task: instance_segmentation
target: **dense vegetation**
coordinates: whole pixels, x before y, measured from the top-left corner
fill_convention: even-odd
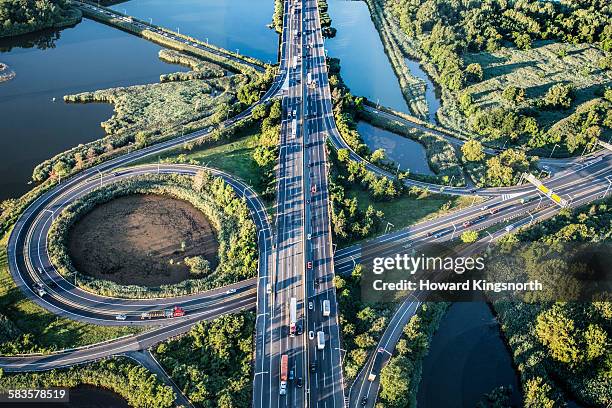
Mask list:
[[[404,327],[402,335],[396,346],[394,354],[390,359],[388,363],[380,372],[380,387],[379,400],[385,408],[393,408],[416,407],[416,397],[422,374],[422,360],[428,353],[431,338],[436,330],[448,306],[448,303],[425,303],[419,307],[416,314],[411,318],[408,324]]]
[[[337,152],[328,145],[328,158],[331,164],[328,190],[331,203],[331,220],[335,240],[341,244],[363,239],[378,231],[382,223],[383,211],[377,211],[371,203],[365,210],[360,209],[357,197],[350,197],[346,192],[352,184],[358,182],[355,177],[350,175],[346,165],[359,164],[341,157],[347,152],[345,148]],[[368,176],[367,180],[365,186],[371,185],[375,194],[381,193],[380,199],[388,192],[396,195],[395,183],[386,178],[378,178],[374,176]]]
[[[272,18],[272,22],[271,24],[277,33],[282,33],[282,29],[284,14],[284,0],[274,0],[274,10]]]
[[[391,316],[393,304],[387,303],[380,303],[372,304],[360,301],[361,293],[360,281],[362,270],[362,265],[356,265],[350,276],[342,276],[336,275],[334,280],[339,308],[339,324],[341,329],[342,347],[347,350],[343,365],[344,375],[348,384],[352,383],[367,360],[377,343],[380,336],[384,331]]]
[[[150,373],[147,369],[126,358],[113,358],[81,366],[75,366],[68,369],[62,369],[42,372],[11,374],[3,374],[0,369],[0,390],[15,389],[43,389],[55,387],[75,387],[82,384],[87,384],[112,390],[120,395],[134,408],[166,408],[173,407],[175,398],[172,388],[162,383],[155,374]]]
[[[410,85],[402,79],[402,54],[420,58],[423,65],[443,90],[444,105],[438,115],[443,123],[467,135],[476,136],[494,144],[524,146],[539,154],[549,154],[556,143],[560,147],[554,152],[559,155],[580,154],[583,148],[600,135],[612,135],[608,117],[612,117],[610,105],[600,100],[606,87],[612,84],[610,68],[612,45],[612,10],[608,1],[596,0],[550,2],[517,0],[481,0],[466,2],[443,0],[369,0],[368,4],[404,90]],[[574,114],[577,109],[588,110],[583,116]],[[414,114],[423,114],[418,108]]]
[[[243,312],[238,314],[223,316],[212,321],[204,321],[197,324],[187,334],[178,339],[163,343],[157,346],[155,354],[162,365],[193,404],[197,407],[247,407],[251,405],[252,371],[252,353],[255,318],[253,312]]]
[[[48,249],[52,262],[64,277],[77,273],[79,286],[87,290],[109,296],[136,298],[141,297],[162,297],[182,295],[201,291],[246,279],[256,275],[257,263],[256,230],[246,203],[238,197],[232,188],[219,177],[215,177],[205,170],[201,170],[193,178],[175,175],[144,175],[131,178],[95,190],[74,202],[57,217],[49,232],[49,245]],[[132,194],[162,194],[187,201],[205,214],[216,231],[219,243],[219,263],[216,269],[207,274],[208,268],[197,259],[190,259],[186,261],[197,272],[193,278],[176,284],[157,287],[123,286],[107,280],[100,280],[78,273],[71,262],[66,246],[68,230],[76,221],[94,207],[117,197]]]
[[[606,406],[612,398],[612,312],[610,298],[600,298],[607,301],[589,303],[571,302],[516,302],[496,301],[494,305],[520,374],[525,396],[524,405],[529,408],[560,406],[570,399],[587,406]],[[524,278],[563,282],[569,288],[574,287],[569,276],[568,254],[573,254],[575,243],[609,243],[612,236],[612,202],[610,198],[571,211],[565,210],[553,218],[517,235],[511,235],[501,243],[501,252],[512,251],[511,262],[498,267],[502,274],[506,268],[521,272],[517,279]],[[585,264],[581,266],[586,274],[589,268]],[[530,242],[529,246],[518,246],[526,242]]]
[[[70,25],[78,23],[81,19],[81,12],[71,7],[70,0],[2,0],[0,3],[0,37],[14,36],[52,27],[58,27]]]
[[[260,169],[260,176],[258,180],[258,189],[261,193],[263,198],[270,200],[274,197],[276,189],[276,172],[275,167],[278,160],[279,151],[278,147],[279,143],[280,125],[282,114],[281,99],[276,99],[271,105],[266,105],[262,104],[253,109],[252,118],[255,122],[261,122],[257,140],[257,146],[253,152],[252,157],[254,161]]]

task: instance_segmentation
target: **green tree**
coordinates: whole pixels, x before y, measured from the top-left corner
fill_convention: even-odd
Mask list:
[[[340,162],[348,162],[350,155],[349,149],[343,148],[337,150],[337,157]]]
[[[461,150],[464,158],[467,161],[471,161],[471,162],[484,160],[485,156],[484,150],[481,142],[476,140],[470,140],[461,146]]]
[[[385,159],[385,150],[382,148],[378,148],[380,149],[377,149],[372,153],[370,157],[370,161],[375,164],[379,163]]]
[[[550,109],[558,109],[556,108],[568,109],[571,105],[573,97],[574,89],[573,85],[555,84],[548,90],[541,102],[542,107]]]
[[[380,396],[384,401],[386,407],[393,408],[408,407],[409,398],[410,382],[412,371],[412,362],[407,358],[403,356],[392,358],[386,366],[380,371],[380,385],[381,387]]]
[[[195,275],[205,275],[210,273],[210,262],[201,256],[195,256],[193,257],[188,257],[184,258],[184,263],[190,268],[190,272]]]
[[[479,233],[477,231],[470,230],[466,231],[465,231],[461,234],[461,238],[462,242],[467,243],[472,243],[477,241],[479,237]]]
[[[465,71],[467,80],[474,83],[482,81],[484,76],[484,73],[481,65],[477,63],[472,63],[467,66]]]

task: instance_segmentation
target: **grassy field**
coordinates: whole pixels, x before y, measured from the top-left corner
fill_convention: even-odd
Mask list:
[[[161,129],[177,123],[184,123],[210,116],[219,104],[236,102],[233,92],[245,78],[239,75],[235,76],[202,80],[177,81],[108,89],[66,96],[65,100],[71,102],[106,102],[114,105],[114,116],[101,124],[107,134],[114,134],[130,130]]]
[[[171,150],[158,157],[160,161],[177,161],[187,163],[194,163],[207,166],[221,170],[239,178],[252,187],[258,194],[262,194],[262,187],[259,176],[260,169],[252,158],[252,154],[257,146],[257,142],[259,135],[259,131],[258,127],[252,127],[242,132],[239,138],[235,140],[227,142],[218,142],[214,144],[205,144],[192,150],[181,148]],[[272,214],[274,204],[274,200],[262,199],[268,210]],[[156,163],[158,160],[157,156],[134,164]]]
[[[370,198],[368,193],[358,188],[354,188],[346,192],[348,196],[357,198],[360,208],[364,210],[371,204],[378,210],[382,210],[385,214],[383,219],[385,226],[387,221],[393,224],[395,230],[399,229],[427,220],[439,217],[452,211],[455,211],[471,205],[475,202],[478,203],[483,201],[481,197],[466,196],[452,196],[440,194],[429,194],[426,196],[422,195],[417,197],[406,194],[399,198],[392,201],[384,202],[373,202]],[[384,233],[383,229],[379,234]]]
[[[250,184],[257,173],[258,167],[251,157],[252,153],[256,146],[258,133],[256,129],[251,129],[238,139],[233,141],[211,145],[205,145],[192,150],[188,150],[181,148],[171,150],[158,157],[163,161],[171,159],[179,159],[183,162],[193,162],[222,170],[240,178]],[[154,163],[159,160],[156,156],[135,164]]]
[[[86,324],[55,316],[28,299],[24,295],[16,286],[8,269],[6,248],[8,240],[8,234],[0,240],[0,310],[2,315],[9,320],[1,319],[0,324],[0,354],[10,354],[56,350],[87,345],[119,337],[131,333],[137,333],[143,329],[115,326],[109,327]]]
[[[577,106],[599,97],[595,94],[604,86],[612,86],[612,71],[601,70],[598,66],[599,61],[604,57],[604,53],[593,46],[584,44],[573,45],[547,42],[534,44],[533,48],[525,51],[506,48],[493,53],[484,52],[475,54],[465,54],[465,64],[478,63],[482,66],[484,74],[483,81],[467,87],[467,91],[472,94],[474,101],[473,106],[481,109],[501,107],[510,108],[515,107],[519,109],[533,107],[535,101],[543,97],[551,86],[558,84],[572,84],[575,88],[575,96],[571,108],[567,110],[538,110],[537,121],[541,128],[547,129],[573,113]],[[458,106],[453,103],[448,103],[440,110],[439,115],[444,124],[457,128],[466,128],[466,119],[458,110]],[[509,86],[525,88],[525,100],[511,106],[502,96],[502,91]]]

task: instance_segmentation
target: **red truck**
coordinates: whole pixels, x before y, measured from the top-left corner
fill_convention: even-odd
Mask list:
[[[158,310],[143,312],[141,315],[141,319],[162,318],[168,318],[181,317],[185,315],[185,310],[178,306],[174,306],[174,308],[170,308],[162,310]]]
[[[287,390],[288,368],[288,355],[284,353],[281,357],[280,370],[280,389],[279,394],[281,395],[285,395]]]

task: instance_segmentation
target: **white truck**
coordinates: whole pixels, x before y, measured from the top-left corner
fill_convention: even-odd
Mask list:
[[[327,317],[328,316],[330,315],[330,301],[326,299],[327,300],[323,300],[322,309],[323,316]]]
[[[293,337],[295,336],[297,327],[297,299],[293,296],[290,300],[289,311],[290,323],[289,321],[290,336]]]
[[[325,335],[323,331],[318,331],[317,334],[317,347],[319,350],[323,350],[325,347]]]

